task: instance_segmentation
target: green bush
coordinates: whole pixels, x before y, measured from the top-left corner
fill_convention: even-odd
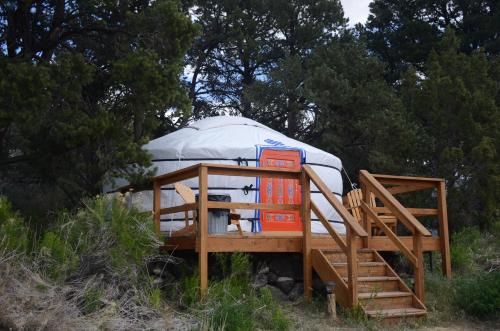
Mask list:
[[[456,285],[455,304],[464,310],[469,315],[480,318],[493,318],[500,317],[500,272],[491,272],[489,273],[481,272],[470,277],[457,278]]]
[[[44,265],[43,269],[48,276],[53,279],[60,279],[75,271],[77,267],[78,260],[70,244],[66,242],[56,233],[49,231],[44,233],[40,243],[40,250],[39,261]]]
[[[10,252],[16,251],[17,252],[27,252],[30,242],[30,232],[24,221],[18,213],[13,211],[11,204],[5,197],[0,196],[0,250]]]
[[[147,258],[157,253],[158,243],[154,232],[152,219],[149,213],[141,213],[134,209],[126,209],[118,198],[98,197],[84,202],[84,207],[73,213],[67,212],[62,212],[54,223],[51,229],[43,234],[40,242],[41,268],[53,279],[63,280],[69,277],[80,277],[86,274],[107,273],[121,279],[132,280],[134,285],[142,287],[149,282],[145,267]]]
[[[245,330],[265,329],[278,330],[288,330],[288,321],[278,305],[274,300],[269,289],[265,288],[258,291],[251,287],[250,268],[251,264],[248,255],[239,252],[230,254],[216,254],[217,267],[221,270],[224,276],[223,280],[211,282],[206,296],[200,301],[198,294],[198,283],[199,279],[197,276],[185,277],[181,280],[182,303],[188,306],[193,313],[197,315],[203,322],[205,327],[210,329]]]
[[[460,271],[465,271],[472,272],[475,268],[474,261],[474,257],[475,251],[480,247],[479,242],[481,238],[481,233],[477,228],[473,227],[467,227],[456,233],[452,237],[452,244],[450,249],[452,265],[455,270]]]

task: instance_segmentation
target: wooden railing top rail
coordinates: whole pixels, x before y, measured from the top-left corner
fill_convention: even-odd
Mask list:
[[[229,165],[217,164],[201,163],[181,169],[162,175],[154,177],[152,181],[160,184],[161,185],[165,185],[199,176],[199,169],[203,167],[207,168],[208,175],[242,176],[246,177],[263,176],[268,176],[278,178],[295,179],[299,179],[301,171],[300,170],[259,167]]]
[[[309,165],[304,165],[303,169],[307,175],[325,197],[328,201],[340,215],[346,225],[358,236],[363,237],[367,237],[368,235],[366,232],[343,205],[332,193],[325,183],[323,182]]]
[[[373,176],[366,170],[360,170],[360,180],[363,184],[371,186],[368,188],[383,202],[385,206],[389,208],[394,215],[413,232],[416,232],[424,236],[431,236],[431,233],[408,211],[386,188]]]
[[[417,177],[407,176],[406,176],[384,175],[386,174],[370,174],[374,177],[380,181],[378,182],[390,184],[396,181],[400,183],[404,182],[421,183],[434,183],[436,184],[440,182],[444,182],[446,180],[442,178]]]

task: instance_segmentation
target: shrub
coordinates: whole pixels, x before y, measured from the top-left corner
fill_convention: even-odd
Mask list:
[[[29,228],[25,225],[24,221],[17,212],[14,212],[10,203],[5,197],[0,196],[0,250],[4,250],[8,252],[26,252],[30,243],[30,233]]]
[[[117,198],[100,197],[84,202],[85,207],[73,213],[65,212],[61,213],[51,229],[43,234],[40,244],[40,253],[42,257],[41,269],[54,279],[62,280],[73,277],[77,278],[99,273],[112,275],[118,279],[123,279],[134,282],[133,284],[141,287],[148,282],[145,265],[148,258],[156,253],[158,244],[153,228],[153,224],[151,216],[132,209],[126,209]]]
[[[456,233],[452,237],[452,244],[450,250],[451,255],[451,259],[454,269],[460,271],[471,271],[475,269],[474,262],[474,255],[475,249],[477,249],[478,243],[481,238],[481,233],[477,228],[471,227],[467,227]]]
[[[49,231],[44,233],[40,243],[39,263],[43,264],[44,268],[43,269],[48,276],[53,279],[59,279],[63,278],[68,274],[76,270],[78,262],[78,260],[70,244],[66,242],[56,233]]]
[[[288,326],[288,321],[282,312],[279,306],[274,300],[270,291],[266,287],[258,291],[251,287],[250,272],[251,263],[247,254],[237,252],[230,254],[216,254],[216,260],[217,266],[225,276],[221,281],[211,281],[207,295],[200,301],[198,297],[198,279],[196,275],[182,278],[181,283],[182,303],[188,305],[189,309],[203,321],[205,328],[213,329],[242,330],[268,329],[277,330],[286,330]]]
[[[480,318],[491,318],[500,317],[500,272],[491,272],[489,273],[481,272],[470,277],[462,277],[457,280],[455,288],[456,288],[455,303],[458,307],[462,308],[466,313],[472,316]]]

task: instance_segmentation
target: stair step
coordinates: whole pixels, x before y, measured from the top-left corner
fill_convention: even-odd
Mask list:
[[[428,312],[424,309],[414,308],[392,308],[390,309],[365,310],[365,312],[368,316],[373,317],[380,317],[384,318],[393,317],[397,317],[418,316],[422,316],[426,314]]]
[[[320,249],[325,253],[339,253],[344,254],[343,250],[339,249]],[[367,248],[361,248],[356,251],[359,253],[373,253],[373,249]]]
[[[357,277],[358,288],[359,293],[387,292],[400,291],[400,281],[398,277],[384,276],[372,276],[370,277]],[[343,280],[347,283],[349,278],[343,276]]]
[[[364,293],[360,293],[358,294],[358,298],[362,299],[381,298],[389,298],[413,296],[411,292],[393,291],[385,291],[387,292],[382,292]]]
[[[385,264],[386,263],[382,262],[363,261],[358,263],[358,266],[385,266]],[[338,267],[347,266],[347,262],[334,262],[331,264],[335,267]]]
[[[386,276],[387,271],[385,263],[381,262],[359,262],[357,267],[359,277],[380,276]],[[330,264],[337,270],[341,277],[347,277],[348,271],[348,264],[345,262],[338,262]]]
[[[340,250],[322,250],[323,253],[327,258],[330,262],[347,262],[347,258],[345,254]],[[373,261],[374,259],[374,254],[372,250],[358,250],[357,254],[357,258],[360,262],[365,261]]]
[[[400,309],[411,308],[413,307],[413,297],[412,293],[399,291],[382,291],[378,292],[371,292],[359,293],[358,297],[362,306],[367,310],[392,309],[396,308]]]
[[[357,278],[358,282],[370,282],[389,281],[396,281],[400,279],[398,277],[386,276],[369,276],[367,277],[359,277]],[[348,280],[348,278],[347,277],[343,277],[343,280],[347,282]]]

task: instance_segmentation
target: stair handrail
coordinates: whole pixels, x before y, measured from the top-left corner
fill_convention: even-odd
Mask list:
[[[311,180],[316,186],[320,192],[324,195],[327,200],[332,206],[339,214],[343,220],[345,225],[352,230],[354,235],[361,237],[366,237],[368,236],[367,232],[363,228],[354,218],[348,210],[338,200],[329,189],[325,183],[319,177],[309,165],[304,165],[303,168],[304,171]]]
[[[431,232],[424,227],[391,193],[366,170],[360,170],[360,182],[362,186],[366,186],[370,192],[374,193],[376,197],[380,199],[384,204],[413,234],[417,233],[423,236],[432,236]]]
[[[380,218],[373,210],[371,206],[369,206],[365,201],[361,201],[361,206],[362,210],[370,216],[370,218],[374,220],[377,226],[381,228],[386,235],[400,250],[408,259],[415,267],[417,264],[417,258],[411,251],[398,237],[388,225],[383,221]]]
[[[303,174],[307,181],[312,181],[318,189],[337,212],[343,220],[346,228],[346,242],[344,242],[338,233],[329,223],[315,204],[311,200],[310,206],[313,211],[320,220],[325,226],[329,233],[346,255],[347,259],[347,273],[348,279],[347,284],[350,304],[354,307],[358,304],[358,290],[357,286],[358,272],[357,244],[356,237],[364,238],[369,236],[363,227],[358,223],[347,209],[340,203],[320,177],[314,171],[309,165],[303,165]]]

